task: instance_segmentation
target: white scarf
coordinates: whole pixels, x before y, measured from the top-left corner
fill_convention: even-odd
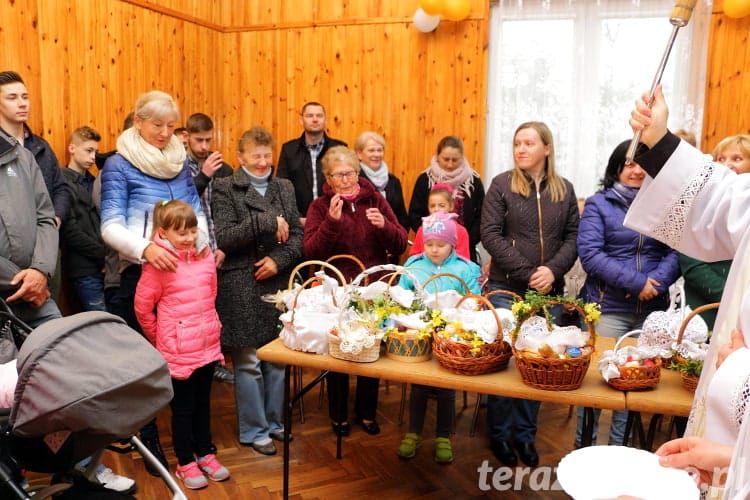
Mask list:
[[[123,132],[116,141],[116,151],[143,173],[152,177],[165,180],[174,178],[182,171],[186,157],[186,151],[181,141],[172,135],[167,145],[161,150],[146,142],[133,126]]]
[[[389,168],[385,161],[381,161],[380,169],[375,170],[360,162],[360,166],[365,175],[380,193],[385,197],[385,190],[387,186],[389,178]]]

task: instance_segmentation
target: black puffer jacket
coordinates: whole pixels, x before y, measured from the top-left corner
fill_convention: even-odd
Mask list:
[[[481,241],[491,257],[490,279],[515,290],[527,290],[530,277],[540,265],[548,266],[556,278],[551,294],[562,294],[564,287],[564,275],[573,265],[577,257],[577,248],[576,244],[579,216],[574,188],[570,182],[564,180],[567,190],[565,197],[561,202],[552,202],[545,179],[541,182],[539,197],[532,183],[532,192],[527,198],[511,191],[511,170],[497,175],[493,180],[484,200],[481,219]]]

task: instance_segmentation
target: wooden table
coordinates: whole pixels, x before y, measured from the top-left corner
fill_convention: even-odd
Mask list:
[[[372,363],[359,363],[340,360],[328,356],[294,351],[284,346],[279,338],[256,351],[259,359],[286,365],[285,411],[284,420],[284,499],[288,498],[289,468],[289,444],[288,435],[291,431],[291,406],[322,380],[330,371],[445,388],[570,405],[587,407],[584,429],[586,441],[591,442],[593,415],[592,408],[623,410],[627,407],[625,393],[611,388],[602,379],[595,365],[602,351],[612,346],[612,339],[597,339],[597,348],[581,387],[572,391],[548,391],[536,389],[523,383],[512,358],[507,370],[489,374],[469,376],[455,374],[442,368],[436,359],[419,363],[406,363],[383,357]],[[296,366],[322,370],[319,376],[292,397],[291,393],[291,366]],[[337,457],[341,458],[341,436],[337,440]]]

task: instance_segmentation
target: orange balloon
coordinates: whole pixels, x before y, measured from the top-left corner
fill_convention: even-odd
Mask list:
[[[444,0],[420,0],[420,6],[425,13],[432,16],[441,15],[443,12]]]
[[[730,17],[738,19],[746,16],[750,15],[750,0],[724,0],[723,5],[723,9],[725,14]]]
[[[443,9],[443,16],[447,19],[453,21],[460,21],[465,19],[469,16],[471,9],[470,0],[444,0]]]

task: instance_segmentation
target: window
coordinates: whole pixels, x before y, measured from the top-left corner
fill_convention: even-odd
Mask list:
[[[544,121],[554,135],[557,171],[572,182],[579,197],[588,197],[596,191],[611,151],[622,141],[633,136],[627,123],[635,98],[650,87],[672,30],[669,20],[674,0],[501,0],[491,7],[489,59],[487,127],[485,177],[486,183],[499,173],[512,168],[512,135],[518,125],[531,120]],[[699,136],[701,125],[709,9],[700,2],[688,25],[680,29],[661,81],[670,109],[670,128],[687,128]]]

